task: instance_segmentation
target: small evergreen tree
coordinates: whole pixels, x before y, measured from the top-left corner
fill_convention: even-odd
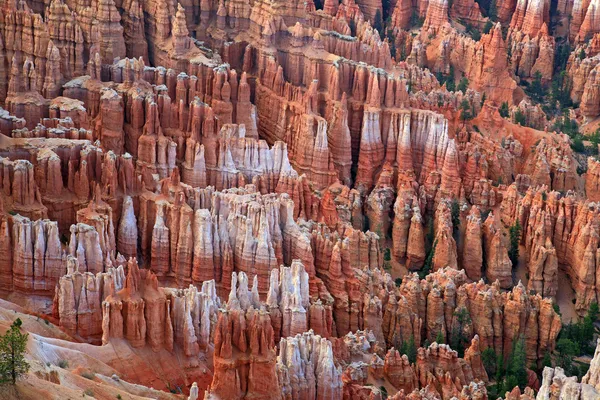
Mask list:
[[[557,342],[556,348],[557,352],[556,361],[557,365],[564,369],[567,374],[572,375],[577,372],[574,371],[573,358],[580,354],[581,350],[579,344],[567,338],[560,338]]]
[[[556,74],[560,73],[562,71],[566,71],[566,66],[572,50],[570,45],[567,40],[567,42],[558,44],[555,53],[554,63],[553,68],[553,73]]]
[[[468,79],[466,77],[462,77],[457,87],[457,90],[461,91],[464,93],[466,93],[469,83]]]
[[[433,216],[428,217],[427,227],[427,231],[425,239],[427,244],[431,244],[433,247],[435,237],[434,226],[434,220]]]
[[[439,344],[444,344],[444,337],[442,332],[441,331],[437,334],[435,342],[436,341]]]
[[[545,95],[545,91],[543,87],[542,80],[542,76],[539,70],[534,73],[534,78],[532,82],[528,87],[527,92],[532,99],[536,102],[539,103],[543,102]]]
[[[390,0],[382,0],[382,4],[383,18],[384,20],[388,21],[388,18],[391,18],[391,12],[392,14],[393,10],[391,10],[391,4]]]
[[[572,143],[571,146],[572,150],[578,153],[584,153],[585,151],[585,146],[581,137],[578,136],[574,138]]]
[[[462,307],[457,311],[453,314],[456,318],[456,323],[453,328],[451,334],[450,341],[450,345],[453,350],[457,351],[459,357],[463,357],[465,348],[468,343],[468,338],[466,338],[464,334],[464,330],[465,326],[471,323],[471,319],[469,314],[466,308]]]
[[[382,36],[384,31],[383,28],[383,20],[382,15],[380,10],[378,8],[375,15],[373,24],[373,28],[377,30],[379,32],[380,36]]]
[[[423,279],[430,273],[434,256],[435,256],[435,252],[437,244],[437,240],[436,239],[433,243],[432,247],[424,263],[424,265],[422,269],[418,272],[419,278]]]
[[[486,99],[486,95],[485,91],[482,95],[481,100],[481,107],[483,107],[485,103]]]
[[[386,271],[387,270],[391,269],[391,252],[390,248],[385,248],[383,254],[383,267]]]
[[[417,10],[415,9],[412,14],[411,17],[411,26],[414,27],[419,28],[423,25],[424,21],[424,18],[420,17]]]
[[[568,339],[578,347],[573,355],[580,355],[581,353],[592,354],[595,348],[594,337],[595,332],[594,323],[598,316],[598,304],[594,301],[590,306],[584,318],[574,323],[564,324],[559,336],[559,340]],[[564,342],[563,348],[567,348],[568,342]],[[570,353],[566,351],[561,352],[564,354]]]
[[[551,360],[550,352],[545,352],[542,362],[542,368],[547,367],[552,367],[552,358]]]
[[[497,11],[496,0],[492,0],[489,7],[488,12],[488,16],[491,20],[495,21],[497,18]]]
[[[594,352],[595,346],[593,345],[595,329],[594,324],[598,317],[598,302],[592,302],[583,320],[581,331],[581,339],[580,346],[582,351],[589,354]]]
[[[518,387],[518,381],[516,377],[512,375],[508,375],[505,379],[502,386],[503,389],[502,389],[501,393],[504,393],[512,391],[517,385]]]
[[[453,226],[453,235],[454,233],[455,237],[459,230],[460,222],[460,207],[458,201],[454,199],[451,204],[451,218]]]
[[[523,112],[519,109],[518,108],[514,115],[514,119],[516,124],[518,124],[522,126],[526,126],[526,118]]]
[[[588,316],[593,320],[591,321],[595,321],[597,320],[599,315],[600,315],[600,307],[598,303],[597,302],[593,302],[590,304],[590,308],[588,309],[587,316]]]
[[[380,391],[382,400],[384,400],[388,398],[388,393],[386,388],[384,387],[386,386],[380,386]]]
[[[553,306],[554,311],[560,316],[562,315],[560,309],[559,305],[556,303],[554,303]]]
[[[555,112],[556,102],[558,102],[560,109],[568,108],[574,106],[570,96],[571,86],[571,82],[567,75],[566,71],[564,70],[554,76],[551,84],[550,93],[550,97],[552,101],[547,104],[552,108],[548,111]]]
[[[506,371],[505,370],[504,359],[504,355],[500,353],[501,354],[497,354],[496,363],[495,375],[495,379],[499,388]]]
[[[417,350],[417,349],[414,336],[410,336],[412,337],[407,341],[403,341],[400,348],[399,352],[406,355],[410,362],[412,363],[416,362]]]
[[[24,358],[24,354],[26,349],[28,333],[21,333],[21,329],[22,322],[18,317],[10,327],[4,336],[0,336],[0,383],[5,383],[10,382],[14,385],[19,377],[26,373],[29,369],[29,365]]]
[[[526,366],[527,361],[526,357],[525,342],[523,336],[516,341],[507,370],[509,376],[515,377],[516,383],[522,390],[526,387],[528,382]],[[514,385],[509,389],[511,390],[517,385]]]
[[[501,117],[506,118],[509,116],[509,109],[508,104],[507,102],[503,102],[500,107],[499,109],[499,113]]]
[[[401,46],[400,49],[400,53],[398,57],[398,61],[402,61],[406,60],[406,50],[404,46]]]
[[[483,31],[484,34],[488,34],[493,27],[494,25],[491,20],[488,20],[484,26]]]
[[[590,306],[585,317],[574,323],[563,324],[562,328],[559,335],[553,360],[555,365],[564,369],[567,375],[576,375],[580,377],[586,372],[586,368],[583,368],[574,362],[574,358],[581,355],[590,355],[594,353],[595,347],[595,332],[594,323],[598,317],[599,309],[598,304],[594,302]]]
[[[510,242],[510,246],[508,254],[513,266],[517,266],[519,259],[519,247],[521,231],[521,226],[518,218],[515,223],[509,228]]]
[[[396,46],[394,35],[392,29],[388,29],[387,32],[386,37],[387,35],[390,50],[390,54],[393,59],[395,59],[397,51]]]
[[[497,361],[497,357],[496,353],[493,348],[489,347],[481,353],[481,357],[483,365],[489,377],[491,378],[495,375],[496,371]]]
[[[351,36],[355,36],[356,34],[356,24],[354,20],[354,19],[351,18],[348,23],[351,32]]]
[[[447,90],[452,92],[456,90],[456,86],[452,72],[449,77],[446,81],[446,86]],[[452,70],[452,67],[451,68]]]
[[[561,118],[557,118],[553,128],[555,130],[566,134],[572,138],[578,137],[580,133],[578,124],[576,120],[570,118],[567,110],[566,110]]]
[[[462,121],[466,121],[472,119],[473,117],[472,113],[471,112],[471,108],[469,102],[466,98],[464,98],[461,103],[461,113],[460,117]]]
[[[384,252],[383,257],[384,261],[391,261],[391,251],[389,247],[388,247],[384,249]]]

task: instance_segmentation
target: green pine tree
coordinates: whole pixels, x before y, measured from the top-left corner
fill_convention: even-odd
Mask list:
[[[542,362],[542,367],[552,367],[552,361],[551,356],[549,352],[545,352]]]
[[[516,341],[509,363],[507,372],[509,376],[513,376],[516,380],[516,384],[523,390],[527,385],[528,380],[526,367],[527,363],[525,346],[525,342],[523,336]],[[508,390],[512,390],[516,385],[514,385]]]
[[[373,28],[377,30],[379,32],[380,36],[381,37],[382,37],[384,32],[383,27],[383,20],[382,15],[380,10],[378,8],[375,15],[373,24]]]
[[[504,381],[503,386],[501,393],[504,393],[512,391],[517,385],[518,387],[518,381],[516,377],[512,375],[508,375]]]
[[[392,29],[387,29],[386,37],[387,37],[389,45],[390,51],[390,55],[395,59],[397,51],[396,46],[394,34]]]
[[[494,21],[497,19],[497,11],[496,0],[492,0],[489,7],[488,14],[489,18]]]
[[[508,104],[507,102],[503,102],[499,110],[499,113],[501,117],[506,118],[509,116],[509,109]]]
[[[382,0],[382,5],[383,17],[386,21],[390,18],[393,11],[391,5],[391,1],[389,0]]]
[[[505,370],[504,359],[504,355],[500,353],[501,354],[497,354],[496,362],[495,375],[495,379],[498,385],[499,384],[500,384],[506,372]]]
[[[439,344],[444,344],[444,337],[442,332],[441,331],[437,334],[435,342],[436,341]]]
[[[509,228],[510,242],[510,247],[508,253],[510,259],[514,267],[518,264],[519,258],[519,246],[521,235],[521,226],[519,220],[517,219],[514,225]]]
[[[459,357],[464,357],[464,351],[469,343],[469,339],[464,335],[465,327],[471,323],[471,319],[467,309],[463,307],[453,313],[456,318],[454,321],[452,330],[450,338],[450,345],[453,350],[457,351]]]
[[[460,117],[462,121],[465,121],[470,120],[474,117],[472,112],[471,111],[471,107],[467,98],[463,98],[461,102],[461,112]]]
[[[348,24],[351,32],[351,36],[355,36],[356,34],[356,24],[354,20],[355,19],[349,19],[349,20]]]
[[[24,354],[26,349],[28,333],[21,333],[20,329],[22,324],[21,320],[17,318],[10,327],[4,336],[0,336],[0,383],[11,383],[14,385],[19,377],[26,373],[29,369],[29,365],[24,358]]]
[[[542,81],[542,76],[540,72],[536,71],[534,75],[534,79],[533,80],[527,89],[527,92],[532,99],[537,103],[544,102],[545,92]]]
[[[455,199],[454,199],[451,204],[451,219],[453,226],[453,233],[456,237],[456,235],[459,231],[460,223],[460,206],[457,200]]]
[[[491,378],[495,375],[496,371],[497,363],[497,357],[496,353],[493,348],[489,347],[481,353],[481,359],[484,367],[489,377]]]
[[[466,77],[462,77],[456,89],[459,91],[461,91],[464,93],[466,93],[469,83],[468,79]]]
[[[483,30],[484,34],[488,34],[494,26],[494,25],[489,19],[485,24]]]
[[[437,244],[437,240],[434,240],[432,247],[425,260],[423,267],[418,273],[419,277],[423,280],[431,271],[432,266],[434,255],[435,257],[435,252]]]
[[[526,118],[524,113],[519,109],[518,108],[514,115],[514,122],[522,126],[526,126]]]
[[[406,355],[409,360],[410,364],[416,362],[417,352],[417,348],[414,336],[411,336],[409,340],[407,342],[406,340],[402,342],[400,349],[398,350],[400,354],[405,355]]]

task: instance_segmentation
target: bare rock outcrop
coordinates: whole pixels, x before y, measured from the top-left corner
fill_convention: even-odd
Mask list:
[[[514,287],[511,292],[501,293],[498,282],[488,286],[482,281],[467,284],[466,273],[450,268],[439,270],[422,281],[414,274],[405,276],[399,289],[399,296],[389,300],[383,315],[383,333],[388,344],[400,344],[413,336],[417,338],[427,338],[433,342],[439,333],[444,337],[449,337],[452,327],[459,322],[459,313],[469,314],[469,323],[462,323],[466,337],[479,336],[479,345],[481,352],[490,346],[500,353],[505,346],[510,346],[513,340],[521,335],[527,336],[527,359],[532,360],[539,359],[547,349],[554,348],[561,325],[559,316],[553,311],[551,299],[529,294],[521,283]]]
[[[277,370],[279,382],[282,382],[282,391],[283,395],[292,399],[311,398],[340,398],[342,394],[342,370],[335,365],[331,341],[314,334],[312,330],[286,338],[282,338],[279,344],[279,353],[277,359]]]

